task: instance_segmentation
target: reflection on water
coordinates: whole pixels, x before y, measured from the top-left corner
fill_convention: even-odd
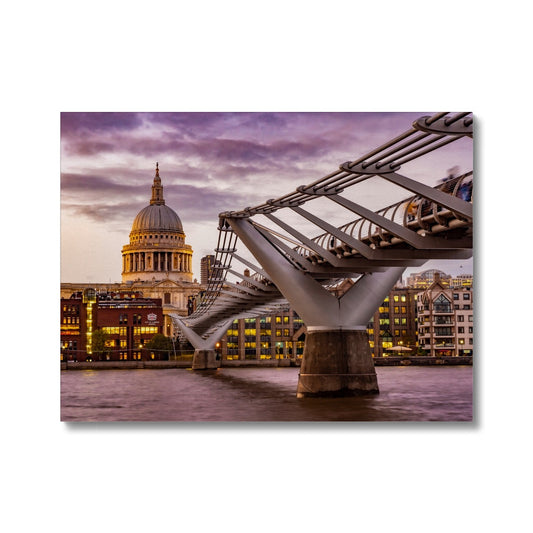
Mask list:
[[[296,390],[299,368],[222,368],[215,371],[194,372],[186,369],[143,370],[61,371],[61,420],[66,421],[433,421],[472,421],[472,366],[446,367],[376,367],[381,394],[354,398],[316,398],[296,399]]]

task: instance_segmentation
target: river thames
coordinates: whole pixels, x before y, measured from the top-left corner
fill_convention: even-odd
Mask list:
[[[380,391],[378,395],[347,398],[320,398],[296,399],[296,390],[299,368],[221,368],[215,371],[200,372],[183,369],[94,370],[61,371],[61,421],[111,421],[230,421],[269,421],[274,422],[299,421],[472,421],[472,366],[420,367],[376,367]]]

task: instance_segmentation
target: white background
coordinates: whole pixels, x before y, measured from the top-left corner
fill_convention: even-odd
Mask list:
[[[183,4],[157,1],[149,2],[22,2],[4,7],[0,35],[2,47],[2,174],[3,296],[0,306],[2,330],[2,520],[3,531],[107,532],[124,531],[324,531],[353,530],[422,532],[503,530],[523,532],[531,521],[527,515],[531,469],[531,354],[529,294],[530,146],[530,19],[521,2],[475,4],[471,2],[313,2],[200,2]],[[59,305],[59,112],[66,111],[408,111],[422,109],[475,112],[476,186],[476,311],[475,422],[471,424],[184,424],[67,424],[59,422],[59,374],[57,361]]]

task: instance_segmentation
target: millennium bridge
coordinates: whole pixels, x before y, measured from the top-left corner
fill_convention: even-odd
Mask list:
[[[454,156],[448,146],[461,138],[473,138],[473,118],[471,113],[443,113],[418,118],[406,131],[354,160],[335,164],[333,172],[276,199],[269,199],[254,207],[220,213],[215,261],[206,289],[194,313],[187,317],[172,315],[175,324],[195,348],[193,369],[218,368],[214,347],[235,319],[261,316],[291,305],[304,321],[307,331],[296,396],[344,396],[379,392],[367,331],[367,323],[407,267],[417,267],[432,259],[465,259],[472,256],[473,226],[473,170],[451,176],[432,186],[441,176],[410,177],[402,168],[438,155],[441,160]],[[394,185],[395,202],[375,209],[362,189],[382,191],[383,180]],[[341,297],[330,290],[347,277],[356,282]],[[392,194],[383,194],[380,199],[390,202]],[[241,274],[235,262],[246,267],[245,274]],[[342,225],[332,223],[332,219],[343,219]]]

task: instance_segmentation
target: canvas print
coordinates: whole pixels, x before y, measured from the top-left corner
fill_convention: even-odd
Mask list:
[[[373,422],[472,421],[474,341],[473,238],[473,116],[471,112],[275,112],[61,113],[61,276],[60,323],[61,420],[67,422],[307,422],[330,421]]]

